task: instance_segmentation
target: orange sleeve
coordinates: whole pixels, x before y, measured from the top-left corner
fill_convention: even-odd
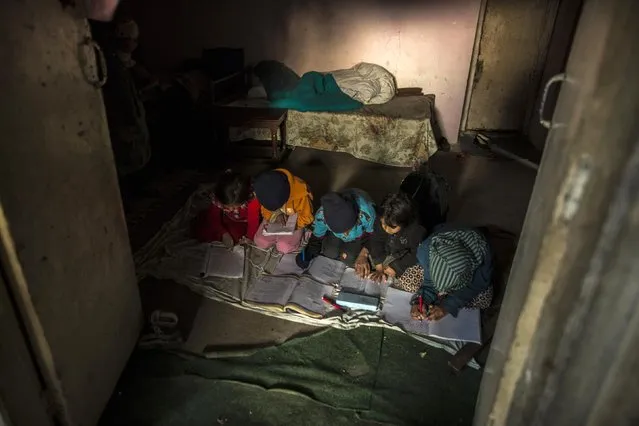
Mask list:
[[[312,197],[309,193],[306,196],[300,199],[297,204],[294,208],[298,215],[297,224],[297,228],[302,229],[310,225],[314,220],[313,210],[312,203]]]
[[[261,211],[263,220],[267,222],[271,219],[272,215],[272,212],[268,210],[263,206],[261,206]]]

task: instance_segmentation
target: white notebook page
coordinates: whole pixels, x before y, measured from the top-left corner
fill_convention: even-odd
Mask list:
[[[456,340],[470,342],[481,343],[481,336],[480,313],[478,309],[460,309],[457,319],[451,315],[447,315],[439,321],[432,322],[425,320],[413,320],[410,316],[410,301],[413,294],[393,288],[389,288],[387,292],[385,301],[381,312],[384,320],[391,324],[397,325],[409,332],[425,336],[431,336],[440,338],[446,340]]]
[[[338,284],[346,268],[345,264],[338,260],[330,259],[323,256],[318,256],[312,260],[310,266],[307,271],[307,274],[324,284]]]
[[[201,275],[204,276],[209,276],[229,278],[242,278],[244,274],[244,270],[245,250],[243,246],[235,246],[232,250],[220,245],[209,245],[206,254]]]

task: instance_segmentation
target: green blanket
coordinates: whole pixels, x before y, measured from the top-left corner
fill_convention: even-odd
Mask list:
[[[260,80],[265,89],[268,98],[274,108],[291,109],[304,112],[309,111],[323,111],[327,112],[348,111],[359,109],[363,105],[342,92],[331,74],[324,74],[313,71],[305,73],[301,78],[291,69],[281,62],[270,60],[258,62],[254,68],[254,73]]]
[[[327,112],[344,111],[352,111],[360,108],[363,105],[342,92],[331,74],[324,74],[317,72],[308,72],[303,75],[300,80],[293,89],[269,94],[269,98],[272,99],[272,106],[276,108],[292,109],[303,112],[310,111],[323,111]]]
[[[450,354],[426,346],[403,334],[381,328],[361,327],[352,331],[328,330],[309,337],[295,339],[279,346],[261,349],[250,355],[211,359],[158,351],[137,351],[133,356],[100,423],[104,425],[134,425],[191,426],[224,424],[297,425],[410,424],[433,425],[471,425],[481,372],[466,369],[460,376],[453,376],[447,366]]]

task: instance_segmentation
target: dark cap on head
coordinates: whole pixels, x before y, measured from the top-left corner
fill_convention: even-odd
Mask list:
[[[356,225],[359,213],[358,206],[353,198],[336,192],[332,192],[325,195],[321,198],[321,205],[324,211],[324,217],[326,224],[331,231],[335,233],[343,233],[351,229]]]
[[[253,185],[256,196],[260,204],[270,211],[275,211],[284,206],[288,200],[290,195],[290,185],[287,176],[283,173],[275,170],[271,170],[259,174],[255,179]]]

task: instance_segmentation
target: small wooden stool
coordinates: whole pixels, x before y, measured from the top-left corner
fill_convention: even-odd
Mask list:
[[[220,123],[225,129],[228,136],[228,130],[230,127],[251,128],[265,128],[270,130],[271,136],[272,158],[277,160],[286,148],[286,122],[288,109],[264,108],[234,107],[232,106],[218,106],[214,108],[214,119]],[[278,141],[278,128],[280,132],[281,137]]]

